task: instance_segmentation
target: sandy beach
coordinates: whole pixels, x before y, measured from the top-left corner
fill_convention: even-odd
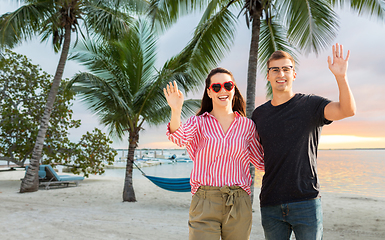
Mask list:
[[[59,188],[47,190],[41,188],[38,192],[19,194],[20,180],[24,175],[24,170],[12,171],[0,172],[0,200],[1,204],[0,217],[0,240],[13,239],[115,239],[143,240],[154,239],[176,240],[188,239],[188,211],[191,198],[191,193],[179,193],[171,192],[158,188],[145,178],[134,179],[134,186],[137,199],[136,203],[122,202],[123,179],[101,176],[92,176],[80,183],[78,187]],[[370,198],[353,195],[329,193],[322,192],[322,200],[324,212],[324,239],[344,239],[355,240],[361,239],[370,240],[385,239],[385,198]],[[256,196],[254,203],[253,224],[250,239],[255,240],[263,239],[263,233],[260,221],[259,202]],[[260,189],[256,188],[257,195]]]

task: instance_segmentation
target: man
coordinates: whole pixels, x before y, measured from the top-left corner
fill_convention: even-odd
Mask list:
[[[323,234],[322,211],[316,164],[317,151],[319,138],[323,125],[354,115],[356,110],[354,98],[348,84],[347,77],[348,62],[350,51],[348,51],[346,58],[343,58],[343,46],[337,43],[332,49],[333,56],[328,58],[329,69],[335,76],[339,90],[339,102],[334,102],[318,96],[293,93],[292,86],[296,76],[294,59],[287,53],[282,51],[277,51],[272,54],[267,63],[268,70],[267,79],[272,87],[273,99],[255,109],[253,113],[252,118],[257,127],[261,143],[264,149],[265,173],[263,178],[260,199],[262,223],[266,240],[289,240],[293,230],[297,240],[314,240],[322,239]]]

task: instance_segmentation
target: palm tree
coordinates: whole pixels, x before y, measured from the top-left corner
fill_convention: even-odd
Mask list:
[[[186,92],[201,83],[210,69],[215,66],[224,49],[229,47],[224,44],[210,46],[211,39],[204,36],[213,31],[220,31],[215,29],[210,29],[211,24],[202,25],[201,35],[196,35],[182,52],[168,60],[158,71],[155,67],[157,37],[149,23],[140,19],[133,25],[130,34],[125,35],[120,41],[107,42],[97,41],[89,41],[78,47],[71,58],[77,60],[88,68],[90,73],[79,73],[71,81],[68,86],[80,95],[81,100],[85,102],[93,113],[99,117],[101,124],[107,126],[110,134],[122,139],[128,130],[128,153],[123,194],[123,201],[135,202],[136,198],[133,187],[132,176],[134,153],[139,141],[139,134],[145,122],[151,125],[157,125],[169,121],[170,111],[162,90],[169,81],[176,81],[181,89]],[[189,100],[184,102],[183,116],[186,117],[195,113],[200,104],[198,100]]]
[[[268,58],[275,50],[283,50],[290,53],[296,60],[297,52],[314,52],[318,54],[324,49],[330,46],[338,31],[338,17],[333,9],[350,3],[349,7],[360,15],[366,14],[383,19],[385,12],[382,0],[305,0],[301,1],[297,0],[204,0],[200,1],[190,0],[177,1],[173,0],[152,0],[148,12],[155,24],[162,29],[166,29],[176,22],[179,16],[193,12],[203,12],[199,25],[218,17],[219,13],[232,9],[232,12],[244,13],[247,25],[251,30],[251,36],[248,65],[247,80],[246,113],[249,118],[255,108],[256,83],[258,66],[262,73],[266,73],[265,67]],[[235,22],[230,22],[231,29],[223,29],[232,35],[227,38],[212,38],[218,41],[232,41],[235,33]],[[250,169],[252,178],[254,181],[254,168],[252,164]],[[271,89],[267,84],[267,95],[271,98]],[[231,18],[237,21],[236,16],[230,13]],[[254,184],[252,184],[252,200],[253,196]]]
[[[231,33],[231,37],[216,40],[233,42],[237,19],[232,12],[245,15],[247,25],[251,30],[251,35],[247,83],[247,115],[250,116],[255,107],[255,91],[258,66],[265,66],[268,58],[274,51],[279,50],[287,51],[295,57],[300,52],[308,53],[313,52],[317,54],[330,46],[338,31],[338,17],[334,10],[339,7],[348,6],[360,15],[366,14],[383,19],[385,15],[385,10],[382,0],[307,0],[300,1],[296,0],[204,0],[200,1],[190,0],[177,1],[173,0],[152,0],[148,12],[154,23],[160,29],[165,30],[174,24],[180,16],[196,12],[203,12],[199,25],[218,17],[221,12],[231,10],[230,16],[235,21],[227,23],[232,29],[224,29]],[[264,74],[266,69],[260,67],[260,69]],[[268,95],[272,92],[268,90]]]
[[[39,161],[41,158],[43,145],[45,138],[52,109],[58,90],[63,73],[71,42],[72,32],[76,33],[77,38],[80,32],[82,37],[85,37],[81,29],[85,29],[92,36],[97,36],[104,39],[111,39],[118,38],[120,33],[128,31],[132,18],[128,16],[125,12],[133,9],[138,10],[145,5],[139,3],[144,1],[114,0],[109,1],[87,0],[26,0],[24,5],[13,12],[0,16],[0,50],[6,47],[11,48],[19,44],[24,40],[30,39],[36,35],[40,35],[42,42],[51,38],[55,52],[62,51],[49,94],[40,126],[29,167],[21,184],[20,193],[38,191],[38,175]],[[121,3],[125,8],[118,7]]]

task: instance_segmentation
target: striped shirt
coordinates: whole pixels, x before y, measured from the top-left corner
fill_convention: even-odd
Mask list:
[[[190,178],[191,190],[193,195],[201,185],[221,187],[225,185],[230,186],[239,186],[250,195],[251,178],[249,170],[250,162],[259,170],[264,170],[263,149],[257,138],[257,134],[255,125],[250,119],[241,116],[235,111],[236,117],[225,134],[217,119],[212,115],[207,112],[199,116],[193,116],[188,119],[186,123],[182,125],[171,135],[168,124],[167,135],[170,140],[181,147],[185,146],[191,159],[193,160],[193,167]]]

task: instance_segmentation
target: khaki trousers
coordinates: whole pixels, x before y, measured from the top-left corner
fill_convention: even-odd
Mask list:
[[[241,188],[237,186],[211,187],[213,186],[201,186],[193,196],[190,207],[189,214],[189,240],[216,240],[220,239],[227,240],[248,240],[250,234],[252,222],[252,212],[250,196]]]

